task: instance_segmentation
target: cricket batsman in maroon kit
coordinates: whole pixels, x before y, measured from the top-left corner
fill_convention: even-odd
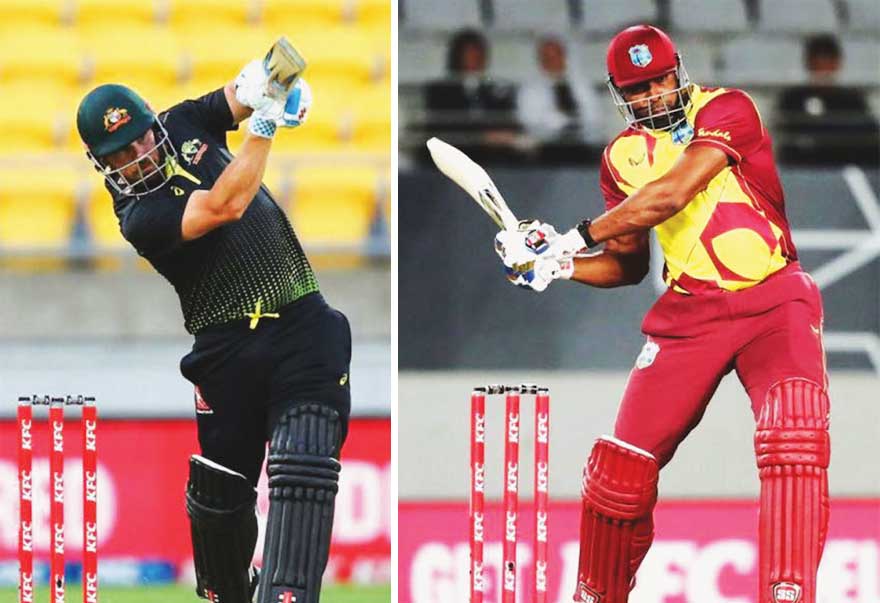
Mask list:
[[[721,379],[734,369],[749,396],[756,423],[754,442],[761,486],[759,530],[759,603],[816,603],[816,571],[822,554],[828,523],[829,405],[822,336],[823,312],[819,289],[798,262],[785,212],[783,192],[774,162],[769,135],[751,98],[740,89],[704,87],[691,83],[671,38],[653,26],[635,26],[622,31],[611,41],[607,56],[609,89],[628,126],[606,148],[602,156],[600,182],[607,212],[560,235],[548,224],[524,222],[519,231],[500,233],[495,244],[514,283],[542,292],[554,279],[569,279],[600,288],[640,283],[649,270],[649,230],[654,228],[665,257],[664,278],[668,288],[645,317],[642,328],[647,340],[631,373],[619,409],[613,436],[597,439],[584,471],[580,558],[575,601],[594,603],[625,603],[635,583],[636,571],[651,546],[659,470],[671,460],[679,444],[698,424]],[[603,250],[584,256],[583,251],[602,243]]]

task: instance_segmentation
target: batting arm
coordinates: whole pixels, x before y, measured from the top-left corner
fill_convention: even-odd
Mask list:
[[[224,94],[233,117],[233,123],[236,125],[250,117],[253,111],[251,108],[246,106],[238,101],[235,95],[235,85],[233,81],[224,86]]]
[[[596,254],[585,257],[574,257],[574,270],[570,279],[586,285],[603,288],[609,288],[640,283],[648,273],[650,256],[648,232],[636,234],[626,235],[607,241],[603,250]]]
[[[728,165],[728,156],[718,147],[700,144],[688,147],[677,161],[664,176],[640,188],[615,207],[593,220],[587,231],[596,244],[626,235],[644,232],[665,221],[683,209],[699,192],[703,191],[717,174]]]
[[[272,140],[248,133],[238,153],[232,161],[224,170],[210,190],[196,190],[190,196],[185,209],[182,221],[182,234],[184,240],[193,240],[224,224],[239,220],[251,203],[261,184]]]

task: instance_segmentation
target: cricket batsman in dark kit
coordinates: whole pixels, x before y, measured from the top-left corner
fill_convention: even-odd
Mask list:
[[[754,442],[760,481],[758,603],[816,603],[816,577],[828,525],[829,404],[822,338],[823,311],[819,288],[799,264],[785,212],[784,196],[772,153],[770,137],[751,98],[739,89],[702,87],[690,82],[673,41],[657,27],[635,26],[620,32],[610,43],[607,56],[610,91],[628,126],[606,147],[601,160],[600,183],[607,212],[559,236],[552,226],[535,221],[499,234],[495,244],[513,282],[542,292],[555,279],[570,279],[599,288],[639,283],[649,271],[649,229],[654,229],[665,257],[664,278],[668,288],[647,314],[641,328],[648,339],[630,375],[619,409],[614,434],[597,439],[584,471],[580,557],[575,602],[625,603],[654,535],[652,515],[657,496],[658,475],[688,433],[697,426],[722,377],[734,370],[748,393],[756,423]],[[603,242],[601,252],[583,254]]]
[[[233,82],[196,100],[185,101],[158,115],[132,89],[114,84],[97,87],[82,100],[76,120],[89,157],[104,176],[124,237],[173,285],[180,299],[186,329],[195,336],[194,348],[181,361],[181,373],[194,384],[201,455],[191,457],[185,507],[190,518],[198,596],[214,603],[250,603],[259,584],[259,603],[317,603],[328,558],[340,466],[339,459],[350,411],[349,367],[352,342],[347,318],[324,302],[313,271],[286,216],[261,182],[273,139],[277,131],[304,123],[311,103],[310,89],[300,75],[305,63],[282,38],[264,59],[250,62]],[[270,502],[262,570],[258,579],[251,565],[257,538],[256,489],[268,441]],[[248,133],[235,157],[227,148],[226,133],[247,118]]]

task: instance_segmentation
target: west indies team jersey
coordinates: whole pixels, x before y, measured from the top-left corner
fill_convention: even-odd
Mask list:
[[[707,88],[694,85],[686,122],[667,132],[631,128],[624,131],[607,146],[602,157],[600,183],[607,209],[611,209],[636,190],[664,175],[689,145],[713,145],[728,155],[728,165],[677,214],[655,227],[665,258],[664,279],[676,291],[695,294],[712,290],[741,290],[759,283],[797,258],[784,210],[784,196],[772,153],[770,137],[751,98],[744,91],[728,88]]]

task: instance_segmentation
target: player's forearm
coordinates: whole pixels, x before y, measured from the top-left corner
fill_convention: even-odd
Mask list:
[[[661,181],[656,181],[647,184],[635,192],[617,206],[593,220],[588,232],[597,244],[620,236],[647,231],[678,213],[684,206],[681,196],[669,185]]]
[[[225,168],[212,189],[212,197],[218,205],[212,208],[219,213],[230,214],[237,218],[244,214],[257,192],[261,184],[265,170],[271,145],[271,139],[248,134],[242,144],[238,153],[229,165]]]
[[[593,287],[608,288],[637,284],[642,281],[647,272],[648,262],[639,257],[610,252],[606,250],[591,256],[573,258],[574,264],[574,271],[570,279]]]

